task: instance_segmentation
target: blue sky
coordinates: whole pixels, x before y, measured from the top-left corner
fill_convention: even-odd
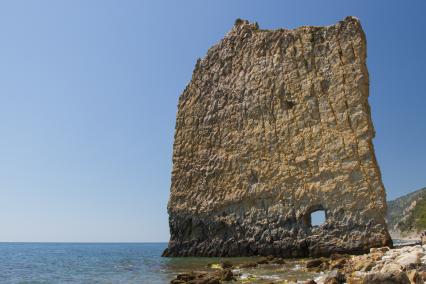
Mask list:
[[[424,83],[426,72],[426,1],[258,1],[117,1],[100,0],[48,1],[0,1],[0,158],[0,241],[168,241],[168,228],[166,206],[169,193],[173,136],[178,97],[190,79],[197,58],[205,55],[207,49],[223,37],[238,17],[258,22],[262,29],[293,28],[303,25],[330,25],[351,14],[360,18],[367,36],[370,79],[370,102],[376,131],[375,148],[389,200],[426,185],[426,120]]]

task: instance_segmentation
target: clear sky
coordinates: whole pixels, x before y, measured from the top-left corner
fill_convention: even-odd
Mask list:
[[[426,78],[426,1],[246,1],[215,0],[211,1],[141,1],[120,0],[26,1],[0,1],[0,241],[168,241],[168,218],[166,210],[170,183],[172,145],[178,97],[189,81],[197,58],[205,55],[207,49],[223,37],[238,17],[258,22],[262,29],[293,28],[303,25],[331,25],[349,15],[360,18],[368,40],[368,65],[371,79],[370,100],[376,132],[375,146],[389,200],[426,185],[426,94],[423,88]]]

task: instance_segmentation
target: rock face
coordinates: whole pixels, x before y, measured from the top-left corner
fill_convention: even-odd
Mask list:
[[[274,255],[285,257],[320,256],[335,253],[355,253],[367,251],[371,247],[392,245],[384,219],[386,208],[385,193],[372,142],[374,133],[368,101],[369,79],[366,64],[366,39],[357,18],[349,17],[329,27],[301,27],[294,30],[262,30],[246,21],[237,20],[231,31],[217,44],[211,48],[203,59],[197,61],[192,79],[179,99],[174,143],[171,194],[168,206],[171,239],[163,256],[229,256]],[[319,226],[311,226],[311,212],[325,210],[326,222]]]

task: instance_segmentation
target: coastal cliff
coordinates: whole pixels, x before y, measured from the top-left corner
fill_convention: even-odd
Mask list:
[[[420,232],[426,230],[426,188],[423,188],[388,202],[388,208],[386,218],[389,230],[397,236],[401,237],[401,235],[409,235],[417,237],[419,236]]]
[[[372,247],[392,245],[385,221],[386,203],[385,192],[371,139],[375,136],[368,103],[369,79],[366,63],[366,39],[359,20],[351,16],[336,24],[325,27],[306,26],[295,29],[262,30],[255,24],[239,19],[229,33],[218,43],[209,49],[205,57],[197,61],[191,80],[179,99],[174,142],[171,192],[168,207],[171,238],[163,256],[231,256],[274,255],[285,257],[323,256],[335,253],[358,253],[368,251]],[[319,210],[325,211],[326,221],[320,226],[312,226],[311,214]]]

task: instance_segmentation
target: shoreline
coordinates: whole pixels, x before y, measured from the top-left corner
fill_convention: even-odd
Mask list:
[[[426,245],[408,244],[404,239],[403,243],[393,248],[385,247],[370,249],[369,253],[358,255],[334,254],[329,257],[298,259],[287,259],[272,257],[253,258],[251,262],[238,263],[231,260],[211,264],[203,270],[179,274],[169,283],[176,284],[183,284],[187,283],[198,284],[241,283],[280,283],[335,284],[346,283],[350,284],[393,283],[422,284],[426,279]],[[293,277],[279,276],[278,271],[284,272],[286,269],[294,271]]]

